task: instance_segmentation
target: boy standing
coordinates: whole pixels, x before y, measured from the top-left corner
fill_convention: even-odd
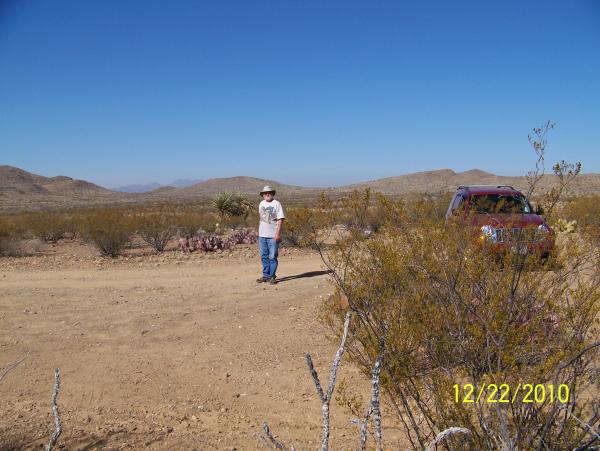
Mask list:
[[[263,199],[259,205],[259,250],[261,258],[263,270],[263,276],[256,281],[260,283],[267,282],[271,284],[276,284],[276,272],[278,264],[278,246],[285,216],[280,202],[274,199],[276,191],[267,184],[260,193]]]

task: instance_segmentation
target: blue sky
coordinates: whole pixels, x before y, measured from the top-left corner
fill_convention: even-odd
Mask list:
[[[549,118],[558,124],[549,136],[548,160],[582,161],[584,172],[600,172],[600,2],[595,0],[553,1],[310,1],[84,1],[0,0],[0,162],[46,176],[63,175],[89,180],[109,187],[123,184],[248,175],[308,186],[329,186],[421,171],[449,168],[460,171],[476,168],[503,175],[522,175],[535,165],[526,135]]]

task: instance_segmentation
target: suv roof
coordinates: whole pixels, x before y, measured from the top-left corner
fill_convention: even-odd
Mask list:
[[[462,191],[467,194],[476,193],[484,193],[488,194],[493,193],[517,193],[520,191],[509,185],[460,185],[457,189],[458,192]]]

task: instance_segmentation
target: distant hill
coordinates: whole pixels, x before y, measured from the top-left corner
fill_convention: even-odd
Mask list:
[[[149,192],[161,187],[162,185],[158,183],[153,182],[148,184],[135,184],[116,187],[111,190],[121,192],[128,193],[140,193]]]
[[[340,195],[353,191],[367,188],[393,196],[420,193],[437,194],[453,190],[460,184],[508,184],[525,191],[528,185],[526,176],[500,176],[475,169],[458,173],[450,169],[422,172],[367,181],[359,183],[331,188],[312,188],[284,184],[273,180],[244,176],[210,179],[186,187],[160,186],[150,192],[132,193],[112,191],[82,180],[77,180],[64,176],[46,177],[30,173],[21,169],[9,166],[0,166],[0,211],[10,211],[52,208],[68,208],[104,204],[113,204],[151,202],[172,202],[181,200],[211,198],[221,191],[234,191],[246,194],[251,199],[259,200],[258,194],[265,184],[272,186],[277,190],[278,198],[312,200],[322,191],[335,195]],[[600,174],[583,174],[578,176],[568,195],[600,195]],[[547,189],[555,180],[555,176],[545,176],[538,187]]]
[[[85,205],[90,203],[111,202],[119,199],[119,194],[84,180],[79,180],[64,176],[46,177],[28,172],[18,168],[2,164],[0,168],[0,210],[36,209],[50,207],[68,207],[76,205]]]
[[[458,185],[473,184],[510,185],[523,191],[527,191],[528,183],[526,176],[501,176],[475,169],[457,173],[450,169],[435,170],[379,179],[335,188],[336,191],[346,191],[354,189],[363,189],[368,187],[374,190],[390,195],[401,195],[411,193],[423,193],[436,194],[454,190]],[[568,194],[577,196],[584,195],[600,194],[600,174],[579,174],[576,179]],[[556,183],[556,176],[546,174],[539,183],[538,188],[546,188]]]
[[[204,195],[205,196],[213,196],[223,191],[229,191],[240,192],[249,195],[254,195],[258,196],[259,193],[266,184],[275,187],[279,195],[297,194],[303,191],[309,191],[312,189],[299,186],[288,185],[272,180],[243,176],[236,177],[210,179],[185,188],[179,189],[171,194],[186,196]]]
[[[159,183],[153,182],[146,184],[135,184],[120,186],[111,189],[114,191],[128,193],[144,193],[154,191],[162,187],[181,188],[186,187],[202,182],[202,180],[178,179],[166,185],[163,185]]]
[[[177,188],[181,188],[191,186],[202,182],[203,180],[198,179],[194,180],[186,179],[179,179],[167,184],[166,186],[176,187]]]
[[[110,191],[92,183],[63,176],[50,177],[46,177],[30,173],[18,168],[6,165],[0,166],[0,193],[11,192],[24,195],[31,194],[36,194],[77,195],[95,193],[110,193]]]

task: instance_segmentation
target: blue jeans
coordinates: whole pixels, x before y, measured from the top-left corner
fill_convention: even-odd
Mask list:
[[[259,246],[259,250],[261,258],[263,270],[263,277],[270,278],[275,277],[278,264],[278,244],[275,239],[276,238],[258,237]]]

